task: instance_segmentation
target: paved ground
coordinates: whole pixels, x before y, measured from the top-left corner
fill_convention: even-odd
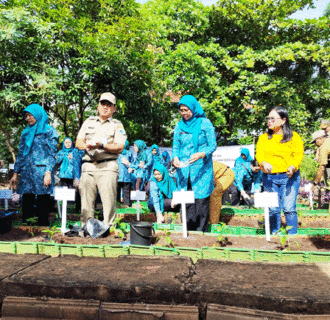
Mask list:
[[[254,263],[211,260],[198,260],[195,265],[189,258],[182,257],[134,256],[124,256],[116,258],[84,258],[73,256],[53,257],[38,255],[22,255],[0,254],[0,304],[7,296],[28,297],[40,297],[91,300],[114,303],[138,303],[197,306],[200,310],[208,304],[216,304],[261,310],[300,314],[330,314],[330,264],[310,264]]]

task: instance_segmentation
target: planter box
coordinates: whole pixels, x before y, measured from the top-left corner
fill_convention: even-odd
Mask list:
[[[179,255],[179,253],[176,249],[172,248],[158,247],[154,247],[154,255],[171,255],[171,256],[175,255]]]
[[[288,251],[284,252],[281,252],[281,261],[284,262],[291,262],[298,263],[305,262],[305,254],[307,253],[300,251]]]
[[[259,262],[278,262],[282,261],[281,258],[281,254],[276,250],[255,250],[254,253],[254,261]]]
[[[53,243],[38,243],[38,248],[39,254],[41,254],[53,256],[60,256],[61,252],[61,248],[59,244]]]
[[[220,248],[215,248],[203,247],[202,250],[203,259],[212,259],[223,260],[228,259],[228,249]]]
[[[246,249],[234,249],[234,248],[228,250],[228,257],[230,260],[241,261],[253,261],[252,250]]]
[[[128,246],[118,245],[105,245],[104,247],[105,258],[117,257],[121,255],[129,255],[129,248]]]
[[[14,254],[18,253],[15,251],[17,250],[16,247],[16,243],[14,242],[9,242],[1,241],[0,244],[0,253],[10,253]]]
[[[196,263],[198,259],[202,259],[202,250],[197,248],[189,248],[183,247],[179,247],[177,248],[176,248],[179,253],[180,256],[185,256],[189,257],[194,261],[192,262]]]
[[[16,242],[17,254],[38,254],[38,243],[20,242]]]
[[[129,247],[129,251],[130,255],[154,255],[154,247],[144,246],[134,245],[130,245]]]
[[[105,257],[104,250],[104,245],[99,245],[101,246],[95,245],[81,245],[82,252],[82,256],[87,257]]]
[[[61,249],[61,255],[75,255],[80,257],[82,256],[82,252],[81,245],[66,244],[62,244],[60,245]]]

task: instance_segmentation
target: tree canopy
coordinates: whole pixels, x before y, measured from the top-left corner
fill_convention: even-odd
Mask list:
[[[271,108],[280,105],[289,109],[290,119],[294,129],[306,137],[317,127],[321,118],[330,118],[328,106],[330,96],[329,77],[329,48],[330,22],[327,14],[320,18],[302,21],[289,18],[291,14],[304,7],[313,5],[312,0],[241,0],[237,1],[221,0],[210,8],[195,0],[153,0],[141,5],[132,0],[0,0],[0,37],[2,48],[0,56],[0,130],[13,156],[17,146],[17,138],[25,124],[20,113],[29,103],[39,103],[45,107],[62,138],[68,135],[75,137],[83,121],[94,112],[99,95],[107,90],[113,92],[118,98],[118,117],[124,124],[130,142],[141,138],[149,145],[154,143],[170,146],[174,127],[179,118],[176,102],[182,94],[192,94],[199,100],[216,129],[218,142],[225,145],[242,133],[257,137],[265,128],[267,115]]]

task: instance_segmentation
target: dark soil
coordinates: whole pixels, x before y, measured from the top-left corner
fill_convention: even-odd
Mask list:
[[[272,235],[270,243],[266,241],[264,236],[224,236],[218,240],[218,236],[201,235],[190,233],[186,239],[182,237],[182,233],[174,232],[166,234],[161,231],[156,231],[153,241],[153,245],[165,247],[189,247],[193,248],[212,247],[242,248],[251,249],[277,250],[290,249],[296,251],[313,251],[328,252],[330,249],[330,236],[324,236],[311,237],[303,236],[289,237],[285,245],[281,247],[280,238]],[[42,230],[47,230],[47,228],[27,227],[13,227],[11,231],[5,234],[0,235],[0,241],[38,242],[50,242],[44,238],[48,235]],[[129,240],[130,236],[129,233],[124,239],[117,237],[113,233],[102,238],[93,239],[89,236],[84,238],[78,237],[69,237],[58,232],[53,235],[53,241],[59,244],[83,244],[94,245],[119,244],[124,240]]]

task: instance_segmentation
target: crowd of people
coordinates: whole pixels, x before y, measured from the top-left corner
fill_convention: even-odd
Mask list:
[[[25,108],[23,112],[27,125],[21,136],[17,158],[14,168],[14,174],[9,183],[22,195],[22,211],[24,220],[37,215],[39,225],[48,225],[48,216],[50,208],[50,196],[53,192],[55,168],[59,167],[60,186],[76,188],[76,209],[81,212],[81,221],[82,227],[94,214],[95,203],[98,193],[102,202],[104,223],[112,225],[116,214],[116,200],[128,207],[133,206],[130,196],[132,190],[146,190],[148,197],[148,208],[156,214],[157,223],[164,223],[164,212],[180,212],[180,205],[172,204],[173,192],[177,190],[194,190],[195,203],[186,205],[188,230],[207,231],[209,223],[218,224],[223,201],[235,206],[245,203],[250,206],[253,202],[253,194],[262,191],[277,192],[279,196],[279,207],[270,208],[270,227],[273,234],[281,228],[281,210],[285,214],[289,234],[296,234],[298,226],[296,204],[300,181],[299,169],[304,154],[303,143],[298,133],[292,131],[287,110],[281,107],[272,109],[267,119],[268,131],[260,136],[256,146],[255,159],[248,149],[243,148],[232,169],[225,164],[212,160],[212,155],[217,147],[215,129],[196,98],[190,95],[183,96],[178,103],[178,107],[181,119],[174,128],[172,154],[167,151],[160,152],[158,145],[154,144],[148,149],[144,140],[135,140],[131,150],[122,122],[112,117],[116,111],[116,98],[111,92],[101,94],[97,108],[97,115],[89,118],[83,123],[75,142],[69,137],[64,137],[61,150],[57,151],[59,136],[55,129],[48,124],[48,117],[41,105],[33,104]],[[313,140],[319,147],[318,155],[320,166],[314,181],[316,186],[326,171],[327,159],[330,149],[330,139],[327,135],[330,123],[322,123],[322,130],[313,133]]]

